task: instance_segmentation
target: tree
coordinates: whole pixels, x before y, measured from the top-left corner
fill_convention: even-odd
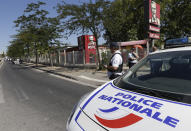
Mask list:
[[[45,23],[47,18],[46,16],[48,13],[47,11],[43,10],[38,10],[41,8],[39,7],[46,4],[42,2],[37,2],[39,3],[32,3],[28,4],[26,9],[24,10],[24,14],[21,16],[15,21],[16,27],[19,27],[19,30],[22,31],[26,30],[30,32],[31,38],[31,43],[32,43],[35,50],[36,60],[36,65],[38,62],[38,47],[40,36],[40,34],[39,36],[41,26]]]
[[[9,45],[7,51],[7,56],[14,58],[22,58],[20,57],[24,56],[24,43],[21,41],[17,39],[12,40],[10,43],[11,43],[10,47]]]
[[[96,40],[96,46],[98,62],[99,67],[101,67],[100,62],[100,57],[98,47],[98,39],[100,38],[101,34],[102,31],[104,30],[103,25],[103,11],[109,4],[109,2],[108,1],[100,0],[95,0],[94,4],[92,1],[93,0],[90,0],[89,3],[84,3],[80,5],[63,3],[62,4],[58,4],[57,9],[58,14],[59,12],[59,18],[61,19],[62,23],[62,27],[65,32],[67,37],[71,35],[71,34],[86,33],[90,32],[95,36]]]
[[[190,36],[191,34],[191,22],[190,24],[191,18],[191,1],[185,0],[169,0],[165,1],[160,2],[159,0],[161,7],[161,22],[162,20],[161,27],[161,34],[163,34],[166,39],[173,38],[177,38],[186,36]]]
[[[145,29],[144,11],[143,7],[144,1],[142,0],[114,0],[111,5],[110,8],[105,9],[105,15],[104,26],[106,31],[105,32],[105,36],[107,36],[107,39],[111,41],[126,41],[140,39],[144,39]],[[161,27],[160,25],[161,30],[160,35],[161,33],[161,40],[164,41],[165,39],[182,37],[191,35],[191,23],[188,21],[191,21],[191,2],[187,0],[154,0],[156,1],[156,3],[160,4],[161,10]]]
[[[106,31],[105,35],[107,36],[109,41],[115,41],[119,42],[133,40],[140,39],[144,39],[145,36],[144,35],[145,28],[144,23],[144,1],[142,0],[116,0],[114,1],[113,1],[110,7],[106,9],[104,14],[105,16],[104,22],[104,26]]]
[[[1,57],[5,57],[5,53],[3,52],[1,55]]]
[[[17,36],[19,36],[21,40],[25,42],[29,52],[29,47],[35,50],[36,62],[37,65],[38,61],[38,57],[39,53],[45,53],[46,51],[50,52],[50,50],[52,43],[60,44],[59,43],[58,38],[62,37],[61,36],[60,34],[61,30],[59,30],[59,22],[58,18],[50,18],[46,16],[50,13],[47,11],[42,9],[41,6],[45,5],[46,3],[37,1],[39,2],[35,3],[32,3],[28,4],[26,9],[24,10],[24,14],[18,18],[15,22],[17,28],[19,28],[18,32],[19,32]]]
[[[24,54],[28,54],[25,56],[27,56],[27,60],[31,59],[30,58],[31,53],[32,49],[32,35],[30,31],[26,30],[20,30],[17,34],[13,36],[13,38],[18,40],[21,41],[23,42],[21,43],[25,44],[20,46],[24,46]]]

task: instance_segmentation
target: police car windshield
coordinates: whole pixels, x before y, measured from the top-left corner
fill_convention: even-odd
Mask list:
[[[137,91],[143,93],[155,96],[166,98],[183,102],[186,102],[191,103],[191,86],[190,88],[191,82],[191,51],[175,51],[173,52],[159,53],[150,55],[145,58],[141,61],[124,75],[124,77],[118,82],[118,86],[123,88]]]

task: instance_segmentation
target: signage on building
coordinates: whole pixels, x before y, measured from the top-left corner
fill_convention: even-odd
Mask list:
[[[150,31],[149,36],[149,38],[158,39],[160,39],[160,34],[155,33],[151,33]]]
[[[156,1],[150,0],[145,0],[145,19],[147,27],[146,30],[147,38],[156,39],[160,39],[160,23],[161,25],[160,18],[160,5],[155,2]]]
[[[78,38],[78,48],[81,50],[85,51],[85,63],[92,63],[96,61],[96,41],[94,36],[92,35],[83,35],[79,37]]]
[[[94,39],[94,36],[89,36],[88,39],[89,37],[88,45],[88,49],[96,49],[96,43]]]
[[[160,28],[155,26],[149,25],[149,30],[155,32],[160,32]]]
[[[151,0],[149,0],[149,23],[152,24],[159,26],[160,26],[160,5],[155,2]]]

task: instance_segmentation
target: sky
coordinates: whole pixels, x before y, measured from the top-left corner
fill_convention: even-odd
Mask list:
[[[10,44],[9,42],[13,39],[10,37],[14,35],[17,33],[16,30],[14,22],[19,16],[23,15],[24,11],[27,6],[27,4],[32,3],[32,2],[35,3],[39,0],[1,0],[0,7],[0,55],[2,52],[6,52],[7,46],[11,45]],[[48,11],[49,11],[51,17],[56,16],[57,16],[56,10],[52,8],[57,5],[57,3],[62,3],[62,0],[40,0],[41,1],[46,3],[46,6],[43,7]],[[71,45],[77,45],[77,37],[76,35],[72,35],[69,39],[61,39],[61,42],[73,44]],[[79,4],[79,3],[88,1],[90,0],[65,0],[65,2],[75,4]]]

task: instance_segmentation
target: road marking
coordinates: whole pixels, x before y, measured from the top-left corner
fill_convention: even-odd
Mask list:
[[[22,95],[25,100],[28,100],[29,98],[25,92],[20,88],[19,89]]]
[[[20,88],[16,89],[18,88],[15,88],[15,91],[17,95],[18,96],[20,101],[30,100],[29,99],[29,98],[25,92]]]
[[[99,82],[104,82],[104,83],[109,81],[104,80],[101,80],[92,78],[85,76],[82,75],[78,76],[78,77],[89,80]]]
[[[53,94],[53,91],[49,88],[48,87],[48,92],[49,94]]]
[[[0,62],[0,70],[3,65],[3,62]]]
[[[3,88],[1,84],[0,85],[0,104],[3,103],[5,103],[3,91]]]

